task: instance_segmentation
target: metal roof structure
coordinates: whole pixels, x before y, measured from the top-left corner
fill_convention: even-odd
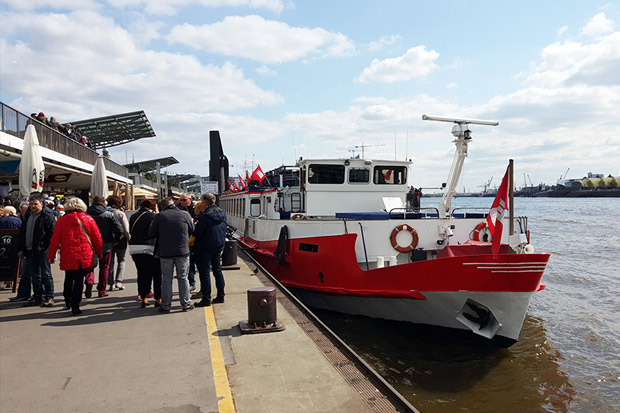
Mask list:
[[[154,131],[144,111],[137,111],[128,113],[106,116],[92,119],[70,122],[72,126],[88,138],[95,149],[99,149],[116,146],[143,138],[155,137]]]
[[[157,163],[159,162],[160,169],[165,167],[179,163],[174,157],[165,157],[167,158],[162,158],[144,161],[123,165],[125,167],[131,172],[136,173],[141,173],[153,171],[157,170]]]

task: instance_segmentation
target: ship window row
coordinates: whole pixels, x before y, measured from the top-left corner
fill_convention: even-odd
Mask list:
[[[230,199],[220,200],[221,205],[219,206],[229,215],[233,215],[243,217],[245,216],[245,203],[243,198],[237,198],[235,199]]]
[[[308,183],[313,184],[343,184],[345,181],[345,165],[311,164],[308,168]],[[373,179],[373,183],[378,185],[391,184],[404,185],[407,181],[407,168],[404,166],[389,166],[382,165],[375,166],[372,175]],[[348,170],[348,182],[355,184],[366,184],[370,182],[371,172],[371,168],[355,167],[350,167]]]

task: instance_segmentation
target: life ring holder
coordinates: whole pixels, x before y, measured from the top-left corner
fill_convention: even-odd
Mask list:
[[[490,242],[492,241],[492,235],[486,221],[482,221],[477,225],[473,231],[473,240],[477,241]],[[481,232],[482,234],[482,240],[480,239]]]
[[[406,224],[402,224],[395,227],[392,231],[390,237],[390,241],[393,248],[397,251],[403,253],[408,253],[414,250],[418,244],[419,238],[417,231],[412,227]],[[412,241],[411,244],[405,247],[401,247],[396,240],[398,233],[403,230],[405,230],[411,233],[412,237]]]
[[[291,220],[306,220],[308,219],[306,215],[300,214],[295,214],[291,216]]]

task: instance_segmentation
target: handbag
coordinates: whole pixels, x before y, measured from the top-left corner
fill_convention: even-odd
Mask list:
[[[94,268],[96,268],[98,264],[98,257],[95,251],[90,238],[82,222],[79,217],[77,217],[78,221],[79,224],[83,232],[87,239],[89,244],[91,247],[93,253],[92,264],[89,268],[94,270]]]

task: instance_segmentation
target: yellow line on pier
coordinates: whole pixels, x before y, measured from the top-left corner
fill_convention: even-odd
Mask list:
[[[216,393],[219,400],[218,405],[219,412],[226,413],[234,413],[235,411],[223,355],[218,336],[215,334],[217,330],[212,307],[204,307],[205,317],[211,357]]]

